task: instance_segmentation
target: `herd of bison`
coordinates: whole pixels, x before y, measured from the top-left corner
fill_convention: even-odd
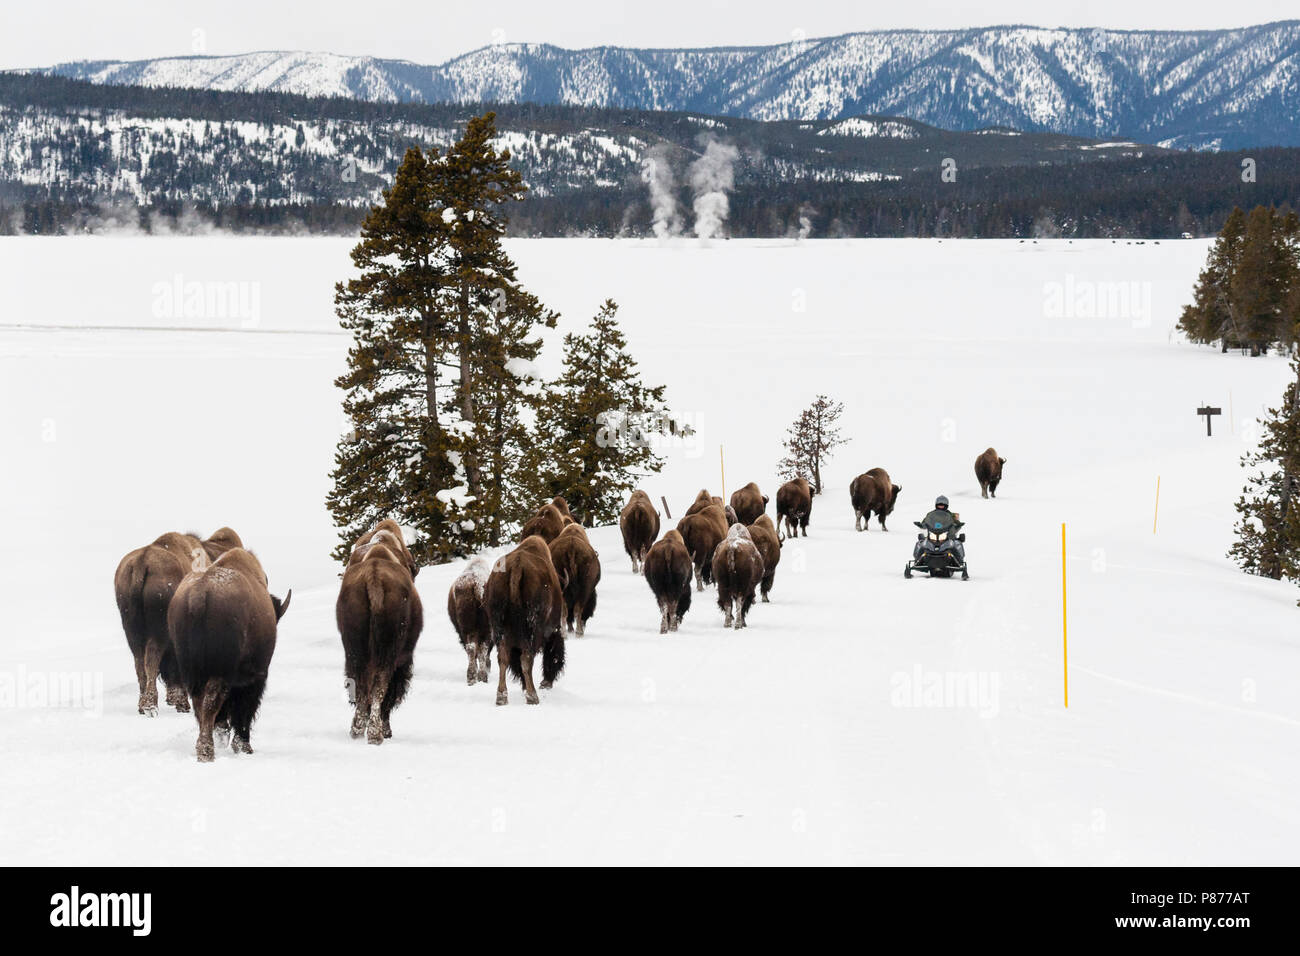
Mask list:
[[[124,556],[115,573],[116,601],[137,671],[140,715],[158,714],[158,677],[166,687],[166,702],[182,713],[194,709],[199,729],[196,753],[202,763],[215,759],[214,734],[228,740],[235,753],[251,753],[251,727],[263,696],[280,620],[291,602],[270,594],[267,574],[234,530],[223,527],[208,538],[171,532]],[[542,505],[521,529],[520,544],[494,562],[476,556],[450,586],[447,612],[468,658],[467,683],[488,682],[493,648],[498,660],[497,705],[508,703],[507,671],[522,685],[528,704],[539,704],[538,688],[549,689],[565,667],[565,631],[581,636],[596,607],[601,564],[583,526],[573,518],[563,497]],[[784,539],[807,534],[814,492],[807,481],[798,477],[781,485],[776,496],[776,523],[766,513],[769,498],[752,482],[732,493],[729,504],[703,489],[674,528],[660,536],[661,518],[645,491],[633,492],[618,522],[633,572],[643,575],[660,609],[660,634],[676,631],[696,592],[714,585],[726,627],[743,628],[757,595],[768,602]],[[423,609],[414,581],[419,569],[396,522],[385,519],[355,542],[342,578],[335,614],[343,645],[346,687],[355,706],[350,733],[375,745],[392,736],[390,715],[409,689],[415,647],[423,626]],[[901,491],[884,469],[874,468],[854,479],[849,488],[856,530],[865,530],[873,514],[883,530]],[[975,469],[983,497],[995,495],[1005,461],[991,447],[976,459]],[[541,656],[541,684],[534,684],[534,658]]]

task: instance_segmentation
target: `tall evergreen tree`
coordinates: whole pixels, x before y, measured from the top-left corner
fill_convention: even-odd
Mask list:
[[[1229,307],[1228,289],[1240,258],[1242,241],[1246,227],[1246,214],[1238,207],[1234,207],[1213,246],[1195,287],[1193,302],[1184,308],[1179,327],[1191,341],[1202,344],[1221,343],[1223,351],[1244,341],[1244,332],[1236,329],[1233,315]]]
[[[1263,433],[1259,447],[1242,458],[1242,467],[1248,469],[1247,482],[1236,505],[1239,520],[1236,526],[1237,539],[1228,553],[1246,572],[1276,579],[1300,580],[1300,410],[1300,357],[1292,360],[1292,370],[1296,380],[1287,385],[1281,404],[1260,421]]]
[[[335,454],[334,487],[326,499],[341,533],[335,556],[345,560],[352,540],[382,517],[395,517],[416,531],[413,550],[426,564],[471,551],[501,535],[500,502],[514,497],[511,486],[519,474],[506,464],[519,440],[521,407],[531,403],[524,373],[541,347],[535,329],[555,322],[554,316],[517,284],[514,265],[500,247],[506,221],[499,206],[522,196],[523,184],[507,165],[510,154],[493,150],[491,113],[470,120],[464,140],[444,154],[411,146],[381,204],[369,212],[351,257],[360,276],[336,286],[335,303],[341,325],[355,336],[346,373],[337,380],[350,426]],[[486,457],[501,481],[489,491],[484,485],[481,463]],[[488,410],[488,421],[480,422],[480,408]]]
[[[851,440],[842,438],[837,423],[844,409],[843,403],[831,401],[827,396],[819,394],[811,406],[801,412],[795,422],[788,428],[785,442],[786,456],[777,464],[780,477],[787,479],[802,477],[809,481],[815,494],[822,494],[822,467],[835,449]]]
[[[586,334],[570,333],[564,338],[564,360],[562,376],[549,386],[536,420],[533,445],[526,466],[536,479],[533,501],[563,494],[572,512],[588,525],[614,522],[640,477],[660,471],[664,462],[655,445],[677,429],[664,404],[665,387],[644,385],[616,319],[617,305],[613,300],[605,301]]]

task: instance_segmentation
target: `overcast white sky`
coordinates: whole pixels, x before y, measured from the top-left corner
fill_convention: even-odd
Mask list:
[[[753,45],[787,41],[797,29],[812,37],[883,28],[953,28],[1011,23],[1127,29],[1198,29],[1241,26],[1300,17],[1297,0],[1252,0],[1242,4],[1219,0],[986,0],[975,9],[952,0],[798,2],[779,0],[495,0],[450,3],[445,0],[393,3],[358,0],[203,0],[0,0],[0,68],[40,66],[76,59],[134,59],[190,54],[195,30],[201,30],[209,55],[272,49],[309,50],[371,55],[436,63],[498,40],[546,42],[573,48],[607,44],[650,47]]]

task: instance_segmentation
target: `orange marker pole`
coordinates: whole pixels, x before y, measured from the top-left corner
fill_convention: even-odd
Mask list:
[[[1155,509],[1153,519],[1153,535],[1156,533],[1158,520],[1158,511],[1160,491],[1160,476],[1158,476],[1155,503]]]
[[[1063,637],[1063,670],[1064,706],[1068,709],[1068,642],[1067,619],[1066,568],[1066,526],[1063,522],[1061,527],[1062,567],[1062,615]]]

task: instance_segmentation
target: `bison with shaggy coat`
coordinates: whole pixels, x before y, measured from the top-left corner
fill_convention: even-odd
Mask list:
[[[521,544],[496,562],[485,589],[485,600],[492,637],[498,653],[499,680],[496,701],[498,705],[508,704],[506,681],[507,671],[523,684],[528,704],[538,704],[540,700],[533,682],[533,661],[538,654],[542,656],[543,689],[550,688],[564,667],[565,655],[563,626],[564,604],[560,583],[545,539],[535,535],[525,538]]]
[[[585,623],[593,615],[597,601],[596,587],[601,578],[601,567],[598,556],[582,526],[572,522],[549,545],[552,562],[559,578],[565,609],[565,619],[569,633],[575,632],[581,638],[585,632]]]
[[[712,558],[713,576],[718,586],[718,605],[725,613],[724,626],[739,629],[746,627],[746,617],[755,599],[755,592],[765,574],[763,559],[747,528],[740,524],[734,524]]]
[[[251,725],[260,706],[276,641],[278,622],[290,605],[291,590],[282,601],[269,593],[267,577],[257,557],[241,548],[232,548],[206,568],[189,573],[177,589],[168,610],[168,625],[182,678],[192,700],[199,731],[195,750],[200,763],[214,760],[213,729],[219,724],[232,727],[234,752],[251,754]]]
[[[855,513],[855,530],[860,531],[866,530],[873,512],[878,516],[881,528],[887,531],[885,520],[894,508],[902,486],[892,484],[888,474],[884,469],[876,467],[868,471],[854,479],[850,486],[851,503]]]
[[[695,513],[686,515],[678,521],[677,529],[681,534],[695,567],[696,589],[703,592],[704,584],[712,584],[712,559],[714,550],[726,536],[728,527],[725,514],[719,506],[711,504]]]
[[[375,537],[361,559],[350,562],[344,574],[336,607],[336,622],[344,645],[345,675],[354,690],[355,710],[350,730],[353,739],[365,735],[369,744],[378,745],[392,736],[390,718],[392,710],[404,699],[410,684],[414,653],[423,625],[422,605],[405,558]]]
[[[811,512],[812,490],[808,482],[800,477],[786,482],[779,487],[776,499],[777,529],[780,535],[784,526],[784,537],[797,537],[801,529],[804,537],[807,537],[807,527]]]
[[[485,557],[476,556],[453,582],[448,594],[448,614],[468,659],[467,684],[471,686],[478,682],[487,682],[490,669],[491,638],[485,603],[485,588],[492,566]]]
[[[769,500],[768,496],[762,494],[756,483],[751,482],[741,488],[736,490],[731,497],[731,504],[735,517],[735,521],[747,526],[754,523],[765,511],[766,506]]]
[[[626,552],[631,559],[633,573],[640,573],[642,564],[651,546],[658,537],[660,526],[660,518],[648,495],[643,490],[635,490],[620,515],[619,524]]]
[[[647,583],[655,597],[661,612],[661,634],[677,630],[682,616],[689,610],[692,593],[691,582],[693,570],[693,561],[681,534],[677,529],[671,529],[650,548],[644,563],[644,572]]]
[[[996,497],[996,489],[1002,478],[1002,472],[1006,459],[999,457],[995,449],[990,447],[975,460],[975,473],[981,489],[982,498]]]
[[[166,689],[166,702],[182,713],[190,711],[189,701],[176,662],[167,625],[167,611],[176,590],[188,572],[202,569],[231,548],[242,547],[239,535],[224,526],[204,541],[194,535],[169,532],[162,535],[149,545],[131,552],[122,559],[115,572],[115,597],[124,632],[134,658],[139,691],[138,714],[156,717],[158,708],[157,681],[161,675]]]
[[[399,525],[393,519],[385,519],[377,523],[375,528],[359,537],[354,544],[348,562],[349,566],[364,557],[370,547],[375,544],[381,544],[399,556],[413,579],[418,575],[419,566],[406,545],[404,535]]]

